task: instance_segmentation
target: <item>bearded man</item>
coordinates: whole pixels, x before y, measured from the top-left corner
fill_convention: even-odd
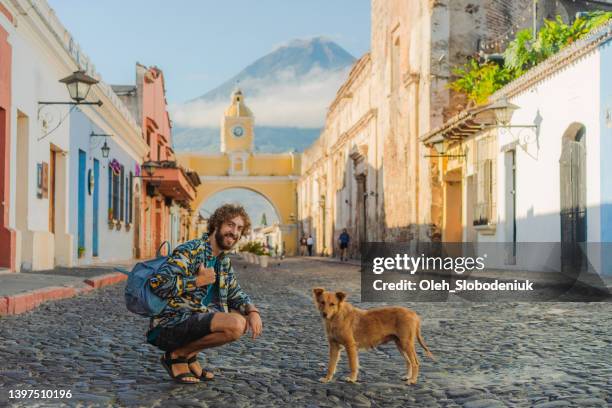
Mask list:
[[[199,352],[205,349],[219,346],[237,340],[249,330],[255,340],[262,332],[262,323],[259,312],[249,297],[241,288],[237,281],[227,253],[236,245],[242,235],[247,235],[251,225],[249,217],[242,206],[227,204],[215,210],[209,220],[208,232],[200,238],[183,243],[176,248],[163,266],[148,280],[153,293],[169,301],[160,314],[152,318],[146,341],[166,352],[161,358],[161,363],[175,381],[185,384],[193,384],[214,378],[213,373],[202,369],[197,358]]]

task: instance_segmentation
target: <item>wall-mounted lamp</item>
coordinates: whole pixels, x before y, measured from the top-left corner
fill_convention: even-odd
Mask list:
[[[104,158],[108,158],[109,156],[110,151],[110,147],[108,146],[106,141],[105,141],[101,149],[102,153],[102,157]]]
[[[446,149],[446,142],[443,136],[439,134],[439,137],[432,141],[433,146],[436,151],[439,154],[435,155],[425,155],[425,157],[435,157],[433,158],[441,157],[454,158],[461,157],[465,157],[465,154],[452,155],[446,154],[445,155]]]
[[[101,148],[103,158],[109,158],[110,148],[105,140],[103,145]],[[94,133],[93,130],[90,134],[90,139],[97,137],[104,137],[102,138],[112,137],[112,135],[110,134],[100,134]]]
[[[70,96],[73,102],[53,102],[45,101],[37,102],[41,105],[93,105],[102,106],[102,101],[100,100],[93,102],[84,102],[90,90],[91,86],[98,83],[98,81],[85,73],[85,71],[80,70],[58,81],[64,83],[67,87]]]
[[[505,128],[527,128],[538,129],[538,124],[530,125],[510,125],[511,120],[514,112],[520,108],[520,107],[509,102],[506,97],[503,97],[484,108],[483,112],[487,111],[491,111],[494,113],[496,124],[492,125],[481,125],[481,129],[498,127]]]

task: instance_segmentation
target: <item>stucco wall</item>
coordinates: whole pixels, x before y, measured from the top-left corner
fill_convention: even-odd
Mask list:
[[[103,158],[100,148],[104,140],[98,137],[91,139],[89,135],[92,131],[99,134],[105,132],[94,124],[81,111],[75,111],[70,116],[71,151],[73,159],[70,164],[70,201],[69,205],[70,223],[70,233],[75,238],[71,250],[76,264],[87,264],[97,260],[98,262],[131,259],[133,254],[134,229],[126,230],[125,223],[120,230],[114,228],[110,230],[107,222],[109,205],[108,194],[109,190],[108,171],[108,162],[115,159],[125,167],[124,177],[128,183],[130,171],[135,176],[137,161],[121,148],[115,140],[118,135],[109,138],[105,138],[110,150],[109,158]],[[78,158],[79,149],[86,153],[85,206],[85,246],[86,250],[82,258],[78,259],[78,171],[79,167]],[[99,160],[100,172],[98,186],[99,190],[98,223],[99,254],[97,258],[92,257],[93,225],[93,194],[88,193],[87,182],[87,176],[90,169],[93,173],[94,159]],[[134,219],[137,214],[133,214]]]

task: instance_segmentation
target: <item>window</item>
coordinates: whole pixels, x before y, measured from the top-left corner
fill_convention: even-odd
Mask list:
[[[112,219],[119,220],[121,211],[120,202],[120,196],[119,192],[120,182],[119,175],[115,174],[115,173],[111,168],[112,178],[112,182],[111,186],[112,192]]]
[[[128,222],[131,224],[133,221],[133,174],[131,171],[129,174],[129,190],[128,198],[129,196],[128,218]]]
[[[124,172],[124,168],[122,165],[120,169],[120,175],[117,177],[120,177],[120,199],[119,206],[120,210],[119,219],[120,221],[124,221],[124,212],[125,206],[124,202],[125,198],[125,185]]]
[[[109,165],[108,170],[108,219],[110,220],[114,219],[113,210],[113,197],[112,193],[113,189],[113,172],[111,167]]]
[[[474,217],[473,226],[487,225],[495,223],[494,215],[495,213],[495,188],[496,184],[495,167],[495,153],[494,144],[495,140],[493,136],[487,136],[477,141],[476,162],[476,170],[477,168],[476,179],[477,188],[476,195],[476,204],[474,207]]]

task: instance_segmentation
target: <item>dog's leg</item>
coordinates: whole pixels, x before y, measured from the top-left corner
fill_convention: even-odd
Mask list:
[[[334,375],[339,358],[340,354],[340,344],[333,342],[329,342],[329,356],[328,371],[326,376],[319,379],[321,382],[326,383],[332,380]]]
[[[405,360],[406,368],[407,371],[405,376],[403,376],[400,378],[404,381],[406,381],[411,377],[412,369],[411,363],[408,354],[402,345],[399,339],[398,338],[395,342],[395,343],[400,353]]]
[[[350,375],[344,379],[348,382],[355,383],[357,380],[359,367],[358,352],[357,345],[353,343],[354,344],[349,344],[345,346],[347,353],[349,361],[349,366],[351,371]]]
[[[415,346],[414,337],[412,337],[407,345],[407,350],[408,357],[410,361],[411,367],[411,374],[407,382],[409,384],[416,384],[419,371],[419,365],[420,365],[416,351]]]

